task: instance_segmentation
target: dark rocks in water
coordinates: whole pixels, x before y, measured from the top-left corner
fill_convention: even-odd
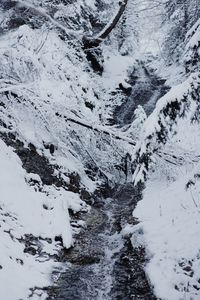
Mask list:
[[[85,189],[84,188],[80,189],[80,198],[86,202],[87,204],[92,205],[93,203],[93,199],[92,195]]]
[[[139,76],[138,75],[134,75],[134,73],[130,75],[130,82],[132,86],[134,86],[139,78]]]
[[[131,86],[127,87],[122,84],[124,83],[120,83],[119,86],[119,87],[125,94],[129,96],[130,94],[131,96],[132,88]]]
[[[125,244],[123,249],[121,250],[121,254],[119,258],[114,267],[115,279],[113,286],[110,293],[112,299],[126,300],[133,299],[156,300],[150,287],[144,271],[143,266],[145,262],[145,250],[142,248],[133,248],[132,244],[128,239]]]
[[[102,75],[104,69],[103,68],[103,64],[102,53],[100,49],[98,48],[93,48],[91,49],[86,49],[85,51],[87,60],[89,61],[94,72],[99,73],[97,74]]]
[[[30,246],[28,248],[27,246],[24,250],[24,253],[26,253],[30,254],[34,256],[37,254],[37,251],[34,247]]]
[[[122,98],[122,104],[116,107],[113,114],[113,120],[112,124],[118,124],[122,126],[127,125],[132,123],[134,119],[134,112],[138,105],[141,105],[144,109],[147,115],[151,113],[155,107],[157,100],[169,91],[169,87],[165,84],[166,80],[157,76],[152,70],[150,71],[142,62],[138,62],[137,66],[129,77],[129,83],[132,87],[132,89],[128,89],[126,94],[123,87],[120,88],[124,91],[124,95]]]
[[[37,255],[41,257],[44,255],[46,256],[46,255],[45,251],[43,254],[42,246],[42,242],[46,241],[46,242],[51,244],[52,242],[53,241],[49,238],[43,238],[39,236],[38,237],[34,236],[31,234],[26,234],[26,235],[20,238],[19,241],[20,242],[24,244],[24,253],[27,253],[34,256]],[[19,262],[20,264],[20,261]]]
[[[155,300],[152,290],[144,271],[144,266],[146,262],[145,250],[142,247],[134,248],[129,237],[122,238],[121,229],[127,224],[127,219],[132,224],[137,224],[136,220],[132,216],[132,212],[137,203],[142,198],[142,185],[135,186],[130,183],[125,184],[110,188],[106,187],[107,193],[111,198],[102,197],[100,189],[97,193],[91,211],[85,216],[86,228],[82,229],[76,237],[76,242],[73,248],[64,251],[61,260],[67,263],[66,268],[61,274],[55,286],[49,288],[48,292],[49,300],[63,300],[67,299],[80,300],[92,300],[96,299],[115,300],[129,300],[133,299],[138,300]],[[102,204],[95,206],[95,202]]]
[[[79,256],[74,258],[72,257],[68,257],[67,261],[73,264],[81,266],[86,265],[90,265],[95,264],[100,262],[100,258],[99,256],[85,255],[86,256],[79,255]]]
[[[54,153],[56,148],[55,145],[54,145],[50,143],[44,143],[44,145],[45,149],[49,149],[50,153],[53,154]]]

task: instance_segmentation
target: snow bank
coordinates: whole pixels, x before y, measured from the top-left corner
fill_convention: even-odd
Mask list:
[[[200,137],[199,122],[192,123],[189,118],[181,119],[177,122],[176,133],[159,151],[159,155],[154,165],[154,172],[150,171],[142,199],[138,204],[134,212],[134,217],[137,217],[141,222],[131,231],[135,231],[132,241],[135,246],[135,240],[140,242],[146,249],[148,261],[146,267],[146,272],[154,288],[155,293],[157,297],[166,300],[176,300],[189,299],[196,300],[200,298],[200,250],[199,246],[200,236],[200,184],[199,145]],[[140,235],[136,235],[139,231]]]
[[[155,292],[158,297],[169,300],[190,299],[199,299],[200,295],[200,252],[199,248],[200,234],[200,226],[199,222],[200,210],[199,193],[200,195],[200,182],[197,182],[194,187],[186,191],[186,177],[168,186],[163,180],[148,183],[147,187],[145,191],[143,200],[139,203],[133,215],[143,221],[140,225],[143,229],[145,239],[145,243],[150,259],[149,263],[147,264],[146,271],[154,287]],[[193,197],[197,203],[197,207],[194,202]]]
[[[133,246],[145,246],[147,256],[146,273],[154,288],[155,295],[160,299],[167,300],[181,300],[185,299],[196,300],[200,299],[200,249],[199,245],[200,239],[200,182],[199,149],[200,145],[199,112],[200,79],[199,66],[199,47],[200,37],[199,33],[200,25],[199,20],[186,35],[184,59],[187,78],[180,84],[174,87],[163,97],[158,101],[155,109],[144,124],[143,131],[141,138],[137,145],[133,158],[136,166],[133,178],[135,183],[146,180],[146,185],[142,199],[138,204],[133,214],[142,222],[135,227],[131,229],[133,234],[132,239]],[[176,81],[177,77],[174,72],[171,77]]]
[[[27,299],[30,294],[29,288],[48,286],[51,281],[50,274],[57,265],[53,260],[48,260],[48,254],[51,255],[58,253],[59,247],[55,241],[55,236],[61,236],[65,247],[70,247],[73,242],[68,209],[80,210],[84,205],[79,196],[67,191],[47,187],[43,193],[39,192],[25,182],[31,178],[37,181],[40,180],[38,175],[32,174],[27,175],[21,165],[21,162],[15,153],[0,140],[0,216],[0,237],[1,241],[0,252],[0,280],[1,298],[6,300]],[[26,235],[33,235],[40,238],[40,254],[36,251],[34,256],[25,251]],[[36,299],[36,294],[33,298]]]
[[[188,118],[191,122],[195,120],[195,116],[198,109],[200,82],[200,76],[199,72],[195,73],[192,73],[186,81],[179,85],[174,87],[164,96],[157,102],[156,107],[151,115],[149,116],[144,124],[143,131],[141,138],[136,146],[135,152],[133,156],[133,160],[137,161],[137,166],[133,176],[133,180],[136,183],[140,181],[144,181],[146,175],[148,171],[150,165],[156,157],[152,155],[161,147],[166,143],[166,141],[172,137],[176,131],[177,125],[178,120],[182,118]]]
[[[125,87],[130,87],[126,81],[128,78],[128,71],[133,64],[134,66],[135,60],[133,57],[129,56],[123,56],[118,53],[112,52],[114,53],[108,53],[107,51],[111,50],[105,48],[104,51],[105,59],[103,77],[103,85],[106,90],[111,90],[111,91],[118,87],[120,83],[124,83]]]

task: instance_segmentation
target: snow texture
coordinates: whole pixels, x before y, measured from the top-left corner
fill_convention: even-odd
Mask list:
[[[138,161],[134,176],[135,183],[145,178],[144,174],[148,174],[142,200],[138,204],[133,215],[141,221],[138,225],[128,230],[133,233],[132,238],[133,245],[146,247],[148,261],[145,270],[153,286],[155,294],[159,299],[172,300],[179,300],[186,299],[197,300],[200,296],[200,254],[199,250],[200,232],[199,220],[200,208],[200,194],[199,143],[200,139],[199,118],[200,75],[198,66],[199,62],[199,21],[197,21],[186,36],[184,58],[187,63],[185,78],[180,85],[172,87],[170,91],[158,101],[156,107],[144,124],[143,131],[133,156]],[[181,72],[178,79],[183,78]],[[172,72],[171,78],[176,78]],[[183,56],[179,60],[183,62]]]
[[[155,293],[158,298],[169,300],[188,299],[199,300],[200,280],[200,268],[199,251],[200,229],[199,223],[200,205],[199,198],[200,192],[199,169],[199,137],[199,125],[191,125],[187,122],[182,121],[176,136],[171,142],[162,149],[162,158],[158,159],[156,163],[155,170],[151,175],[144,192],[143,199],[138,205],[134,212],[134,216],[140,219],[141,223],[133,230],[137,233],[140,232],[141,240],[140,244],[146,247],[149,260],[146,267],[146,271],[154,288]],[[174,155],[179,157],[173,159]],[[132,243],[135,244],[134,238]],[[196,138],[194,139],[194,132]]]
[[[32,174],[26,174],[19,159],[10,147],[7,147],[4,142],[0,141],[0,163],[1,167],[0,180],[0,189],[1,193],[0,204],[0,233],[1,237],[0,258],[0,269],[1,293],[2,299],[10,300],[23,299],[27,299],[30,294],[29,287],[35,287],[40,288],[44,286],[48,286],[51,282],[50,275],[54,269],[59,267],[58,263],[54,262],[48,258],[48,255],[53,255],[59,252],[60,246],[55,240],[55,236],[61,236],[65,247],[68,248],[73,244],[72,232],[68,210],[70,208],[76,211],[81,209],[85,204],[80,199],[78,195],[61,189],[59,190],[52,187],[44,187],[43,193],[33,187],[27,184],[30,179],[37,181],[40,185],[40,179],[38,175]],[[39,244],[40,251],[37,253],[37,244],[35,247],[35,255],[25,252],[26,236],[31,235],[39,238]],[[38,299],[35,294],[33,299]]]

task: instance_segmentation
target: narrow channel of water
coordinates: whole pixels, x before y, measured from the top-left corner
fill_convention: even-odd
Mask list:
[[[127,224],[136,224],[137,222],[133,217],[133,211],[142,196],[142,187],[135,187],[132,183],[118,184],[110,192],[110,197],[99,196],[92,207],[90,213],[86,215],[86,227],[75,237],[76,241],[76,245],[65,253],[64,261],[66,262],[66,268],[59,278],[55,286],[49,292],[49,300],[132,300],[156,300],[144,271],[144,266],[146,262],[145,251],[143,248],[137,248],[132,245],[129,237],[123,237],[122,230]],[[134,112],[138,104],[142,105],[148,116],[154,108],[158,99],[166,93],[169,87],[165,86],[165,80],[158,78],[154,72],[149,72],[142,61],[130,77],[132,88],[131,93],[120,106],[116,108],[113,117],[114,123],[122,126],[132,123],[134,116]]]
[[[129,238],[124,238],[121,232],[123,227],[128,223],[133,224],[136,222],[132,216],[132,212],[141,196],[141,189],[135,187],[130,183],[115,187],[112,197],[99,199],[98,205],[93,207],[86,220],[87,228],[76,237],[77,241],[75,247],[70,250],[66,253],[66,261],[69,262],[65,270],[61,275],[55,287],[50,292],[49,299],[64,300],[122,300],[137,299],[150,300],[155,299],[150,286],[143,270],[145,259],[145,254],[143,249],[134,249]]]

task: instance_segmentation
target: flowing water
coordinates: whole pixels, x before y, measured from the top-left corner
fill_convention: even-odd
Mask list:
[[[145,252],[143,248],[133,246],[129,237],[124,237],[122,233],[123,228],[128,224],[135,225],[138,221],[133,218],[132,213],[139,200],[141,199],[142,187],[136,187],[131,183],[124,184],[120,184],[110,191],[109,197],[101,196],[97,197],[95,202],[89,214],[86,215],[85,220],[87,226],[75,237],[76,243],[74,247],[67,251],[64,256],[66,267],[59,278],[56,284],[49,292],[49,299],[64,300],[127,300],[136,299],[151,300],[156,299],[144,271],[144,266],[146,262]],[[132,92],[121,106],[117,107],[113,117],[115,124],[122,126],[129,124],[133,121],[134,111],[138,104],[142,105],[149,115],[153,109],[157,101],[168,89],[164,84],[164,80],[160,79],[154,74],[149,72],[143,63],[139,63],[139,67],[131,76]]]
[[[148,300],[155,299],[150,286],[143,270],[145,259],[144,249],[138,248],[134,249],[129,238],[122,235],[122,229],[127,223],[135,225],[136,221],[132,216],[132,212],[136,204],[141,197],[141,188],[135,188],[131,182],[123,185],[116,187],[109,198],[103,198],[98,200],[87,217],[87,228],[76,237],[77,241],[75,247],[65,253],[68,264],[66,269],[61,275],[55,287],[50,293],[49,299],[64,300],[90,300],[94,299],[99,300],[118,300],[141,299]]]
[[[158,77],[151,69],[151,71],[147,68],[143,62],[139,62],[137,67],[130,76],[130,85],[132,86],[132,90],[130,94],[124,102],[120,106],[116,107],[114,113],[113,118],[116,124],[123,126],[132,123],[134,116],[134,112],[138,105],[142,105],[147,115],[148,116],[152,112],[159,98],[160,98],[170,89],[165,83],[166,80]]]

